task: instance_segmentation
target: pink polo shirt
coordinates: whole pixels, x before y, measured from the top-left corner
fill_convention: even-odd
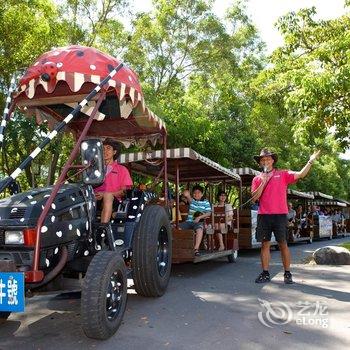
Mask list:
[[[286,170],[281,170],[273,169],[272,177],[269,181],[264,190],[259,200],[259,205],[258,214],[288,214],[287,197],[287,189],[288,185],[296,182],[295,176],[295,172],[290,171]],[[262,181],[260,175],[253,178],[251,189],[252,192],[258,188]]]
[[[133,183],[128,170],[125,166],[118,164],[116,160],[113,163],[107,166],[105,180],[102,185],[99,186],[94,189],[94,193],[105,192],[114,192],[118,191],[122,189],[132,187]]]

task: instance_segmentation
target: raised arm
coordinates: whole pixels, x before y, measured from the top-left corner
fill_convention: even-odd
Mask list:
[[[313,163],[319,156],[320,154],[320,150],[318,150],[311,155],[308,161],[304,167],[298,172],[295,172],[294,177],[295,175],[295,179],[300,179],[306,177],[306,176],[310,170]]]

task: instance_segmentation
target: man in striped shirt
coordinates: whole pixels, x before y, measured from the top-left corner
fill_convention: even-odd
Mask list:
[[[185,190],[183,194],[187,199],[189,203],[189,211],[188,216],[186,222],[180,223],[180,229],[192,229],[195,231],[196,239],[195,237],[194,255],[199,257],[199,247],[203,237],[204,218],[210,217],[212,208],[209,201],[203,198],[203,189],[200,185],[195,185],[192,190],[192,197],[189,191]]]

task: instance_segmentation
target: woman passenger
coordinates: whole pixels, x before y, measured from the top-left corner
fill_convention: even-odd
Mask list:
[[[220,231],[217,235],[219,242],[219,246],[218,250],[221,251],[225,250],[225,247],[223,241],[223,236],[222,232],[226,232],[227,234],[228,227],[229,229],[232,225],[233,214],[233,210],[231,205],[227,203],[227,194],[223,191],[219,191],[217,197],[218,207],[224,207],[225,209],[225,219],[223,219],[223,222],[217,223],[215,225],[215,230]]]

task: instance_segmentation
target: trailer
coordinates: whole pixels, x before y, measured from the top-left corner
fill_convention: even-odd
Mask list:
[[[193,251],[194,243],[194,236],[192,230],[183,230],[179,228],[179,222],[186,220],[188,207],[180,204],[179,198],[180,194],[179,189],[182,184],[187,188],[196,183],[206,183],[209,201],[213,203],[215,189],[219,186],[223,189],[228,189],[230,186],[236,189],[237,197],[240,201],[241,187],[241,181],[240,176],[193,150],[189,148],[166,149],[167,169],[167,179],[174,184],[174,205],[172,209],[173,214],[173,255],[172,262],[176,263],[191,262],[195,263],[225,257],[231,262],[235,262],[238,254],[239,218],[238,211],[238,207],[232,208],[232,224],[229,228],[225,223],[225,208],[212,205],[212,216],[206,220],[205,238],[200,251],[200,256],[195,256]],[[128,154],[122,154],[120,158],[120,162],[128,166],[131,171],[143,175],[158,178],[161,173],[165,171],[163,158],[164,156],[164,151],[156,151],[154,152],[140,152]],[[215,250],[215,236],[218,232],[224,235],[225,250],[221,251]]]

